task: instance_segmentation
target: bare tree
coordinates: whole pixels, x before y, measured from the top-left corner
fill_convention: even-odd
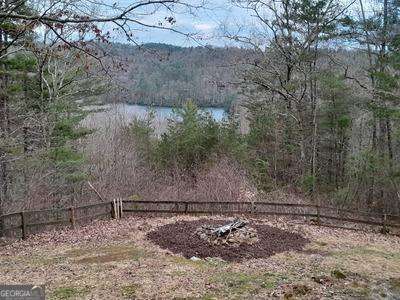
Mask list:
[[[3,30],[3,36],[12,36],[0,44],[0,57],[6,55],[7,49],[18,44],[28,31],[38,33],[49,30],[63,42],[69,46],[87,52],[91,52],[85,47],[89,35],[94,41],[106,42],[112,34],[121,33],[129,42],[137,43],[136,32],[148,29],[168,30],[192,39],[192,34],[176,29],[177,16],[186,13],[192,13],[205,5],[205,0],[188,1],[180,0],[150,0],[126,1],[122,4],[118,2],[112,4],[108,1],[76,0],[65,1],[61,0],[38,1],[12,0],[5,0],[0,3],[1,10],[0,15],[0,24],[14,24],[9,31]],[[80,38],[85,34],[86,42]],[[18,49],[14,47],[12,53]],[[151,17],[157,15],[158,19]]]
[[[350,4],[346,7],[337,1],[318,1],[314,2],[298,1],[278,1],[241,0],[232,2],[247,10],[257,21],[257,27],[252,31],[246,30],[243,34],[226,32],[226,37],[250,46],[254,48],[257,58],[248,63],[243,80],[264,92],[265,99],[271,103],[278,101],[279,108],[274,113],[275,117],[282,120],[285,124],[286,140],[298,150],[295,156],[289,154],[284,160],[293,160],[289,165],[298,164],[300,175],[313,177],[312,191],[315,189],[315,180],[317,173],[318,118],[319,101],[318,88],[318,75],[321,71],[321,58],[325,55],[321,49],[328,48],[331,40],[336,38],[340,35],[337,26]]]
[[[36,110],[36,120],[42,119],[45,132],[42,137],[45,145],[49,143],[52,122],[43,108],[45,103],[56,103],[66,99],[71,99],[76,102],[78,96],[84,92],[84,83],[87,79],[75,73],[82,72],[82,67],[91,65],[95,59],[105,69],[103,63],[106,53],[102,44],[108,44],[112,36],[118,34],[131,43],[139,43],[137,32],[147,30],[164,30],[192,38],[192,33],[179,30],[176,25],[179,15],[193,13],[204,5],[204,1],[164,0],[144,0],[116,2],[97,0],[50,0],[46,1],[0,0],[0,69],[4,70],[0,75],[0,216],[3,212],[3,204],[10,199],[11,172],[10,163],[19,159],[19,157],[10,155],[7,146],[11,139],[17,143],[22,135],[27,150],[28,148],[28,134],[34,129],[24,126],[22,112],[18,108],[10,109],[10,74],[15,75],[18,80],[26,77],[26,71],[19,73],[8,69],[9,61],[19,52],[24,55],[29,52],[34,54],[36,70],[31,75],[40,88],[31,90],[40,101],[35,102],[41,109]],[[32,100],[27,97],[25,105]],[[23,83],[27,89],[27,84]]]

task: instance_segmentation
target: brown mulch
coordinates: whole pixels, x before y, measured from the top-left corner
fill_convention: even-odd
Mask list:
[[[241,261],[245,259],[262,258],[266,258],[275,254],[287,251],[300,251],[309,241],[308,239],[299,234],[266,225],[254,224],[249,225],[257,230],[259,241],[253,244],[243,244],[238,247],[226,245],[213,245],[202,239],[195,233],[196,229],[203,225],[223,225],[228,222],[225,220],[213,220],[201,219],[194,221],[184,221],[165,225],[147,234],[147,238],[158,245],[162,248],[170,250],[171,252],[181,254],[187,258],[196,257],[202,258],[211,257],[219,257],[226,261]]]

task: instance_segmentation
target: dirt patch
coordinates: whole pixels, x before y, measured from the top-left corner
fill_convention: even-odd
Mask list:
[[[133,246],[129,245],[116,245],[112,246],[104,247],[100,247],[93,249],[84,249],[69,251],[66,255],[74,259],[74,262],[79,264],[104,263],[115,262],[127,260],[137,260],[145,255],[145,251],[138,249]]]
[[[258,237],[258,242],[251,244],[243,244],[238,247],[233,247],[229,245],[215,245],[211,244],[199,237],[196,231],[199,227],[205,224],[219,226],[226,224],[227,220],[211,220],[201,219],[194,221],[185,221],[165,225],[147,234],[147,238],[161,247],[169,250],[174,253],[178,253],[188,258],[195,256],[200,258],[213,257],[219,257],[227,261],[241,261],[245,259],[262,258],[266,258],[275,254],[287,251],[300,251],[310,241],[301,235],[266,225],[254,224],[250,226],[257,231]]]

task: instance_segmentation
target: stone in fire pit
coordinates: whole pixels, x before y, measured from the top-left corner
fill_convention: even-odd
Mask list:
[[[242,244],[247,244],[251,245],[258,242],[258,235],[256,230],[248,225],[248,221],[236,219],[234,221],[219,227],[215,227],[203,225],[196,230],[196,234],[202,239],[211,244],[216,245],[227,245],[236,247]]]

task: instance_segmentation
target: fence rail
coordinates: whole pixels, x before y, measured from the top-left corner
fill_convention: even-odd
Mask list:
[[[57,209],[50,209],[18,212],[0,216],[0,236],[16,237],[25,239],[29,235],[67,225],[72,227],[95,219],[108,218],[121,218],[125,213],[136,214],[245,214],[259,216],[281,216],[304,217],[310,218],[317,224],[325,226],[340,227],[344,224],[349,224],[353,225],[360,224],[380,227],[385,234],[391,228],[400,228],[400,216],[396,215],[372,213],[311,204],[266,202],[211,202],[193,201],[189,202],[181,201],[135,201],[120,199],[77,207],[72,207]]]

